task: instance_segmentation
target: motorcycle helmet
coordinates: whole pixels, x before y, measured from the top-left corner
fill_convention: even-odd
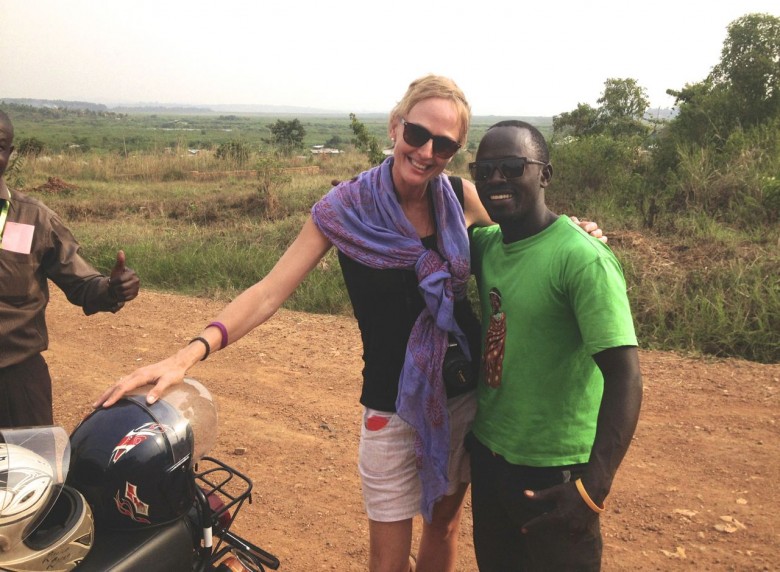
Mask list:
[[[210,395],[196,380],[188,379],[173,388],[151,406],[146,403],[146,391],[126,396],[111,407],[93,411],[77,427],[71,435],[71,463],[67,483],[82,493],[91,506],[96,526],[111,530],[132,530],[165,524],[185,515],[196,500],[192,466],[196,459],[195,431],[207,444],[215,438],[216,411]],[[205,454],[200,446],[198,454]]]
[[[15,444],[3,443],[0,447],[0,503],[0,550],[4,553],[9,551],[27,536],[50,507],[49,503],[52,495],[52,487],[54,483],[54,471],[49,462],[37,453]]]
[[[67,485],[54,485],[61,489],[54,504],[43,520],[24,540],[11,550],[0,554],[0,570],[11,572],[34,572],[44,570],[55,572],[68,572],[77,567],[90,551],[94,541],[94,526],[92,513],[88,504],[80,493]]]
[[[27,571],[50,570],[67,572],[76,567],[91,549],[94,531],[91,511],[81,495],[76,491],[63,486],[62,482],[67,474],[69,450],[67,435],[61,427],[35,427],[20,429],[5,429],[0,432],[0,518],[0,569],[10,571]]]

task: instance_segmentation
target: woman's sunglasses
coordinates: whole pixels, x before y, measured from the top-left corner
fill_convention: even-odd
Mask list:
[[[501,175],[506,179],[517,178],[522,177],[527,163],[543,165],[548,163],[524,157],[511,157],[493,160],[486,160],[471,162],[468,167],[471,175],[474,182],[484,182],[488,180],[497,168]]]
[[[433,139],[433,153],[439,157],[444,159],[448,159],[454,155],[462,145],[445,136],[433,135],[424,127],[407,121],[401,117],[401,121],[404,127],[403,134],[403,138],[406,143],[413,147],[420,147],[426,144],[429,140]]]

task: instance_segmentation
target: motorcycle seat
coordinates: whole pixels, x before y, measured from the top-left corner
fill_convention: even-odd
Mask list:
[[[96,528],[93,546],[83,561],[75,570],[81,572],[192,572],[195,557],[194,544],[196,536],[193,530],[193,525],[186,516],[164,525],[132,531],[107,531]]]

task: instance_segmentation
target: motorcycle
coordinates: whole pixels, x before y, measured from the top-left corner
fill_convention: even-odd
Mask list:
[[[207,454],[216,440],[217,412],[208,390],[189,377],[151,405],[146,404],[145,393],[130,394],[108,409],[97,409],[84,418],[69,437],[61,426],[0,430],[0,570],[11,572],[34,571],[81,572],[263,572],[280,568],[278,558],[230,530],[244,504],[252,501],[252,480],[245,474]]]

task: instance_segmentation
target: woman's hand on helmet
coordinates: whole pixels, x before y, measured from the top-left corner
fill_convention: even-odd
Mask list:
[[[210,343],[200,336],[169,357],[159,362],[138,369],[121,379],[99,397],[93,404],[94,408],[111,406],[124,396],[134,390],[145,385],[152,385],[147,394],[146,401],[150,405],[159,399],[169,387],[182,382],[188,369],[198,362],[207,357],[211,346],[216,346],[216,342]],[[199,340],[204,343],[192,343]]]
[[[147,404],[152,404],[162,396],[168,388],[183,381],[187,368],[181,366],[173,356],[160,362],[143,367],[122,378],[100,396],[93,404],[93,408],[108,407],[114,405],[120,399],[137,388],[147,385],[151,386],[146,397]]]

